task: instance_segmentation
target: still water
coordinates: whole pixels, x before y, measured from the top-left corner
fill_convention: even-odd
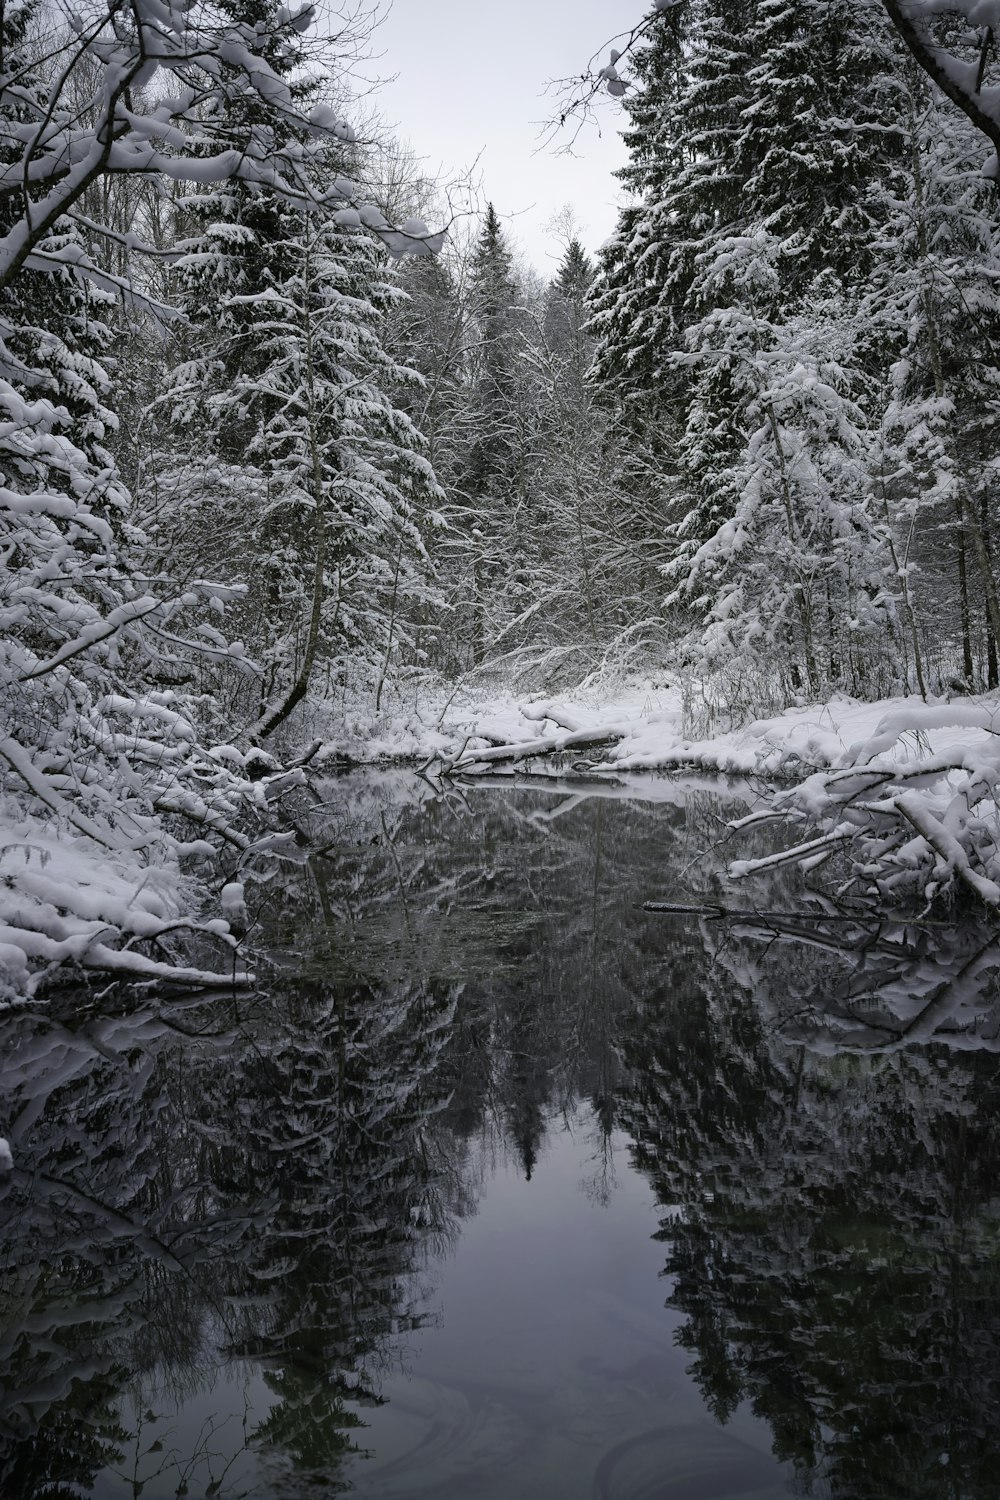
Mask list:
[[[260,869],[248,888],[262,987],[252,996],[57,995],[48,1009],[0,1017],[0,1132],[10,1138],[18,1169],[0,1184],[0,1495],[6,1500],[355,1497],[359,1500],[776,1500],[790,1494],[870,1500],[996,1500],[1000,1495],[1000,950],[978,926],[850,920],[812,910],[786,874],[752,890],[725,888],[725,819],[744,810],[750,790],[660,781],[439,790],[399,772],[343,777],[296,814],[310,858]],[[648,898],[740,907],[738,918],[649,915]]]

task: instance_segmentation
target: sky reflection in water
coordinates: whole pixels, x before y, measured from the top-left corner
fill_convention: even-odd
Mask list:
[[[395,774],[340,780],[302,821],[326,853],[299,867],[275,866],[249,894],[271,962],[262,996],[80,1009],[76,995],[2,1022],[0,1099],[19,1169],[0,1191],[0,1494],[7,1497],[300,1497],[345,1492],[373,1500],[773,1500],[792,1492],[864,1500],[997,1497],[1000,1359],[996,946],[978,928],[651,918],[638,909],[643,898],[717,899],[725,849],[708,857],[737,793],[648,782],[626,793],[480,789],[437,797],[418,779]],[[771,911],[801,902],[782,878],[754,894]]]

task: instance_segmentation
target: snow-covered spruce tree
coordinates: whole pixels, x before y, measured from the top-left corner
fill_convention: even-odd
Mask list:
[[[241,465],[255,424],[239,401],[218,400],[239,380],[245,380],[266,367],[266,357],[258,347],[256,309],[253,294],[282,280],[280,246],[287,241],[289,204],[252,183],[225,181],[196,186],[176,199],[173,252],[177,258],[170,277],[169,296],[184,317],[175,331],[179,368],[172,374],[178,433],[192,428],[199,462],[207,445],[215,461]],[[238,24],[265,29],[268,63],[298,101],[316,100],[318,81],[301,71],[306,57],[303,39],[296,33],[274,29],[279,7],[273,0],[221,0],[221,11]],[[227,105],[225,127],[235,138],[255,127],[265,128],[286,146],[294,137],[294,127],[262,99],[252,94],[234,98]],[[346,140],[341,147],[340,171],[346,175],[353,146]]]
[[[675,124],[683,88],[686,44],[690,23],[690,6],[669,8],[653,22],[649,37],[634,58],[635,87],[624,97],[629,122],[622,133],[631,158],[619,174],[628,198],[615,232],[599,256],[598,274],[591,292],[595,349],[595,377],[606,387],[614,386],[628,408],[634,404],[642,414],[650,403],[662,405],[664,337],[658,325],[663,310],[671,324],[666,347],[673,347],[673,309],[661,295],[670,278],[670,259],[678,232],[671,201],[672,190],[686,166],[687,153]]]
[[[224,373],[206,390],[204,360],[180,366],[174,375],[170,398],[175,418],[193,418],[194,442],[207,442],[210,462],[194,497],[178,494],[192,469],[185,465],[159,487],[167,537],[181,516],[194,524],[198,536],[225,526],[216,563],[226,577],[248,584],[236,618],[266,670],[257,705],[236,705],[252,738],[267,738],[321,680],[325,697],[360,680],[373,688],[396,655],[405,650],[412,605],[429,598],[420,526],[439,494],[416,427],[392,400],[396,387],[417,378],[388,355],[381,336],[387,311],[399,294],[387,275],[383,252],[349,215],[281,209],[269,215],[267,243],[260,244],[261,215],[248,212],[235,233],[266,266],[252,290],[241,276],[230,291],[217,283],[212,313],[216,330],[239,326],[237,358],[224,331],[212,364]],[[186,264],[200,265],[195,252]]]
[[[849,362],[854,353],[842,295],[835,283],[824,303],[816,286],[809,310],[790,317],[781,316],[781,244],[761,230],[711,247],[702,272],[708,289],[714,277],[727,283],[715,308],[689,330],[691,385],[711,393],[724,378],[746,437],[728,456],[703,449],[689,461],[705,469],[729,516],[707,537],[683,550],[669,571],[679,581],[678,600],[695,601],[705,620],[689,639],[688,650],[711,670],[738,662],[742,683],[772,674],[782,696],[845,687],[856,693],[890,690],[892,683],[876,679],[888,640],[896,640],[894,584],[886,529],[877,508],[871,481],[871,435],[860,403],[866,385]],[[701,441],[703,429],[687,442]]]
[[[578,365],[591,363],[590,340],[584,340],[584,326],[587,319],[586,301],[588,292],[594,280],[595,267],[574,232],[567,240],[562,260],[546,295],[545,327],[548,340],[556,352],[564,353]]]
[[[469,395],[470,343],[476,335],[471,325],[468,290],[470,266],[465,244],[452,245],[440,257],[406,260],[399,269],[399,284],[407,296],[396,303],[389,320],[388,347],[400,363],[421,372],[423,385],[407,384],[396,398],[426,440],[428,460],[444,493],[439,512],[444,524],[432,528],[425,538],[441,603],[415,621],[428,665],[450,674],[464,670],[469,662],[469,619],[475,523],[469,517],[460,487],[477,434],[476,415]]]
[[[184,185],[173,195],[164,238],[171,253],[165,293],[181,316],[169,325],[170,340],[159,339],[165,366],[145,420],[150,439],[138,478],[136,499],[154,564],[188,576],[203,574],[227,581],[243,592],[255,560],[249,548],[255,517],[266,498],[266,482],[248,451],[260,419],[260,410],[248,412],[245,384],[266,371],[267,357],[261,346],[257,295],[292,275],[294,264],[282,259],[280,247],[292,239],[293,205],[251,181],[227,179]],[[269,65],[284,86],[304,60],[304,45],[299,33],[274,27],[279,8],[268,0],[225,0],[221,10],[234,24],[263,29]],[[208,662],[199,682],[217,736],[228,740],[261,710],[260,687],[218,672]],[[285,147],[294,139],[294,126],[257,94],[239,93],[227,100],[222,127],[235,139],[255,130],[265,130]],[[229,623],[239,636],[252,638],[256,655],[259,641],[245,616]],[[300,103],[316,99],[316,84],[306,81],[292,86]]]
[[[737,319],[756,306],[768,321],[799,309],[820,277],[819,299],[827,302],[834,285],[850,318],[849,289],[863,285],[875,258],[881,223],[881,192],[901,156],[900,133],[886,129],[881,114],[893,37],[879,6],[813,0],[763,0],[744,11],[739,54],[728,53],[742,80],[725,88],[716,77],[720,37],[732,36],[740,17],[706,14],[707,29],[694,38],[690,72],[679,110],[695,164],[672,193],[676,222],[686,230],[672,261],[672,285],[663,298],[672,311],[673,325],[662,324],[663,363],[677,372],[676,352],[689,344],[691,327],[718,313],[717,328],[724,329],[723,298],[748,298],[733,311]],[[687,480],[694,488],[694,509],[684,529],[704,540],[727,514],[715,495],[714,462],[727,463],[739,449],[745,428],[728,388],[727,365],[718,365],[709,391],[683,385],[679,393],[680,425],[685,434]],[[768,290],[716,274],[740,236],[768,245]],[[727,241],[718,263],[711,250],[718,239]],[[865,363],[866,351],[859,348],[850,361]]]
[[[192,194],[181,204],[182,254],[174,272],[180,304],[187,316],[162,410],[168,411],[149,473],[149,498],[160,548],[209,556],[217,575],[249,586],[235,619],[265,668],[257,702],[240,693],[227,703],[228,733],[243,727],[254,738],[266,738],[284,722],[321,676],[327,698],[333,686],[378,685],[407,646],[414,596],[426,601],[425,557],[416,522],[437,493],[419,436],[392,396],[417,378],[387,355],[381,337],[387,313],[399,295],[363,222],[386,224],[376,209],[298,210],[247,183]],[[363,168],[362,148],[347,138],[309,167],[317,196]],[[231,8],[248,24],[275,12],[269,0],[231,0]],[[273,56],[275,71],[289,75],[302,58],[291,44]],[[305,79],[293,89],[300,98],[314,95],[318,85]]]
[[[222,611],[232,591],[195,575],[179,584],[143,573],[129,528],[118,523],[129,501],[106,444],[113,423],[98,355],[104,338],[89,286],[114,287],[141,306],[143,295],[94,259],[88,245],[117,243],[114,223],[89,217],[82,205],[90,190],[109,175],[152,174],[214,182],[240,176],[300,204],[312,196],[302,165],[334,120],[327,110],[305,119],[279,78],[254,50],[267,42],[267,30],[216,22],[187,8],[134,3],[75,22],[64,38],[34,31],[32,6],[6,5],[0,18],[0,629],[0,787],[8,857],[22,861],[0,884],[3,992],[28,991],[50,966],[71,958],[85,966],[157,974],[170,966],[134,950],[136,944],[178,927],[177,854],[181,848],[208,854],[207,834],[246,846],[229,824],[228,782],[221,768],[200,749],[188,706],[177,693],[190,682],[193,660],[234,656],[206,617]],[[249,124],[236,146],[219,123],[230,99],[257,94],[299,132],[285,150],[265,128]],[[86,101],[68,90],[68,78],[92,79]],[[279,29],[297,31],[309,18],[282,19]]]
[[[746,73],[751,61],[744,39],[755,10],[753,0],[698,0],[693,4],[668,10],[651,20],[648,37],[635,59],[637,88],[625,95],[630,124],[623,133],[631,159],[620,175],[632,198],[621,212],[616,234],[600,255],[599,274],[590,293],[595,340],[594,380],[613,421],[618,491],[633,498],[635,511],[648,517],[648,542],[661,557],[670,555],[664,544],[678,526],[705,536],[728,514],[714,485],[686,471],[681,459],[685,427],[698,420],[697,395],[690,390],[690,373],[676,363],[687,325],[703,310],[691,297],[699,257],[717,235],[729,233],[746,215],[733,159],[746,99]],[[706,423],[712,443],[726,446],[732,419],[723,370]],[[672,635],[689,622],[675,606]],[[708,508],[693,529],[691,517]],[[660,625],[661,650],[668,641]]]
[[[467,401],[466,370],[468,333],[466,267],[447,253],[437,257],[407,260],[399,268],[398,281],[405,296],[395,302],[389,326],[389,346],[400,364],[419,371],[424,378],[421,384],[408,383],[399,393],[399,403],[426,438],[428,458],[441,484],[448,489],[452,478],[459,472],[472,439],[473,424]]]
[[[579,678],[613,660],[618,666],[646,647],[663,590],[658,571],[657,533],[644,506],[646,486],[626,481],[622,461],[634,456],[635,442],[623,457],[611,409],[590,379],[593,349],[586,295],[593,278],[592,264],[575,237],[569,237],[560,267],[548,290],[541,322],[527,342],[525,357],[539,393],[535,440],[536,463],[532,504],[525,521],[532,577],[530,605],[515,628],[532,681],[543,683]]]
[[[882,191],[905,166],[904,124],[886,117],[889,104],[897,111],[905,98],[899,42],[877,0],[757,0],[754,17],[742,40],[752,63],[747,73],[740,129],[732,145],[732,165],[740,187],[741,217],[761,224],[787,250],[782,291],[790,301],[803,295],[818,272],[833,271],[843,285],[864,284],[878,261],[884,217]]]
[[[950,681],[955,673],[967,684],[997,686],[998,605],[992,542],[997,522],[993,493],[998,460],[995,415],[1000,377],[1000,324],[996,290],[1000,250],[990,188],[978,172],[979,140],[969,123],[933,96],[915,67],[909,74],[908,171],[889,201],[887,230],[868,299],[871,322],[886,349],[897,353],[888,375],[881,476],[888,506],[892,511],[913,620],[914,653],[921,651],[916,618],[930,626],[934,686]]]
[[[658,182],[646,165],[647,196],[632,212],[633,277],[608,313],[608,287],[598,290],[599,376],[628,395],[630,348],[643,349],[639,401],[673,437],[675,503],[663,515],[678,544],[672,599],[689,622],[685,648],[692,659],[735,663],[750,629],[763,682],[769,659],[786,667],[777,697],[830,683],[875,691],[875,661],[897,639],[890,596],[897,591],[892,553],[865,498],[871,453],[873,350],[860,315],[860,297],[877,256],[886,184],[901,170],[902,132],[885,125],[885,93],[894,88],[895,41],[879,5],[816,4],[814,0],[761,0],[743,5],[708,0],[690,10],[688,41],[676,76],[670,79],[664,162],[678,161]],[[706,627],[707,659],[699,648]]]
[[[599,545],[605,541],[602,449],[607,427],[606,413],[599,410],[587,379],[593,345],[585,331],[587,290],[593,278],[592,265],[575,236],[568,241],[562,262],[546,296],[542,325],[531,339],[525,354],[540,389],[536,450],[539,458],[528,541],[533,579],[531,604],[516,633],[533,647],[534,673],[544,680],[554,680],[568,668],[578,679],[593,661],[601,641],[604,611],[599,575]]]
[[[530,517],[533,431],[536,401],[522,356],[530,324],[524,306],[524,292],[514,273],[513,255],[493,204],[489,203],[471,257],[469,283],[468,391],[473,421],[473,437],[455,488],[461,512],[457,525],[464,544],[469,609],[467,619],[472,665],[478,665],[500,645],[500,632],[530,604],[529,563],[525,544]]]
[[[394,388],[415,376],[389,357],[381,341],[385,312],[396,291],[384,274],[384,253],[364,232],[320,218],[302,221],[293,247],[301,258],[297,274],[277,292],[277,306],[262,302],[261,348],[270,358],[266,372],[245,388],[249,412],[261,398],[266,411],[248,450],[266,481],[266,501],[259,517],[260,568],[252,578],[248,605],[258,610],[257,639],[268,641],[269,698],[253,734],[264,738],[282,723],[322,672],[325,696],[356,678],[378,690],[390,666],[413,646],[408,631],[415,607],[432,601],[420,528],[440,496],[418,432],[392,399]]]

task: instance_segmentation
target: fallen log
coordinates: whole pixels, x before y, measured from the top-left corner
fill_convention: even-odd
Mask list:
[[[445,767],[446,774],[452,775],[460,771],[464,774],[475,774],[473,768],[481,764],[489,765],[506,761],[516,762],[525,759],[561,753],[566,750],[584,747],[596,747],[619,742],[626,735],[630,725],[611,725],[550,735],[531,740],[489,746],[471,751],[463,748],[458,757]]]

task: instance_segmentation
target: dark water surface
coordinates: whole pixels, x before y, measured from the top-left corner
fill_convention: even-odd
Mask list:
[[[715,921],[644,914],[647,897],[794,911],[804,898],[779,871],[770,887],[723,889],[722,821],[740,810],[740,791],[648,780],[624,787],[482,787],[440,795],[415,777],[389,773],[338,780],[300,821],[320,855],[264,870],[247,891],[264,956],[260,994],[159,1000],[59,996],[48,1010],[0,1016],[0,1132],[10,1137],[17,1170],[0,1184],[0,1497],[4,1500],[357,1496],[361,1500],[774,1500],[790,1494],[876,1500],[980,1500],[1000,1496],[1000,1014],[993,935],[977,927],[861,923],[820,916]]]

